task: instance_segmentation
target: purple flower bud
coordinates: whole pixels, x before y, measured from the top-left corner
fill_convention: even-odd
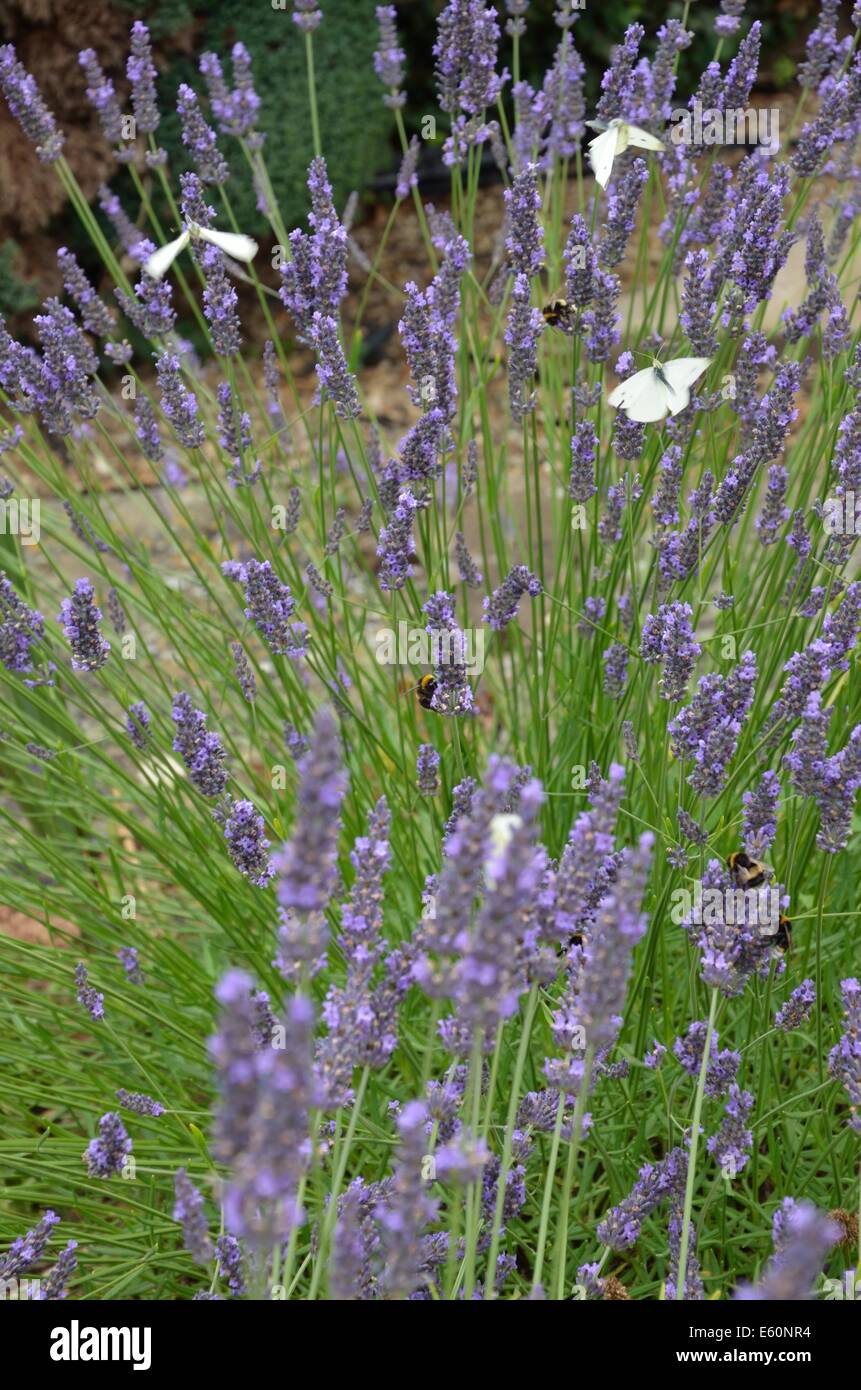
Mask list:
[[[128,981],[136,985],[143,985],[145,978],[139,964],[138,950],[133,947],[121,947],[116,953],[123,967]]]
[[[323,16],[322,11],[317,8],[317,0],[293,0],[294,8],[293,19],[302,32],[309,34],[313,33],[322,21]]]
[[[538,274],[544,262],[543,230],[539,220],[541,201],[536,178],[536,166],[529,164],[515,178],[511,188],[505,191],[506,219],[506,246],[510,263],[516,275],[529,278]]]
[[[222,568],[227,577],[244,584],[246,602],[245,617],[253,623],[258,633],[275,655],[286,655],[295,660],[304,655],[307,645],[307,628],[294,617],[296,604],[289,587],[278,578],[269,561],[258,562],[255,558],[245,563],[225,562]]]
[[[776,836],[780,783],[777,774],[770,770],[765,772],[759,784],[752,790],[745,792],[742,797],[744,812],[742,831],[742,840],[750,854],[755,857],[762,855],[770,848]]]

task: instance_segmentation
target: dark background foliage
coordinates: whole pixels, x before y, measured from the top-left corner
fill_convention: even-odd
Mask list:
[[[14,41],[66,133],[68,158],[89,198],[105,180],[134,208],[128,173],[114,163],[86,97],[76,54],[81,47],[93,46],[124,102],[127,90],[124,76],[128,31],[134,17],[146,20],[155,41],[163,119],[157,138],[168,148],[174,173],[187,166],[174,107],[177,87],[183,80],[203,91],[197,68],[199,54],[212,48],[228,66],[230,45],[240,36],[252,54],[256,84],[263,103],[261,127],[269,133],[265,155],[287,225],[299,222],[306,209],[304,177],[312,153],[303,44],[288,9],[279,12],[262,0],[73,0],[4,0],[0,6],[0,39]],[[371,61],[377,39],[375,0],[320,0],[326,17],[314,36],[323,145],[340,206],[353,189],[373,197],[374,178],[397,167],[399,153],[390,114],[384,106]],[[77,230],[52,171],[41,166],[0,102],[0,313],[20,314],[58,286],[53,252],[63,242],[76,247]],[[589,0],[576,25],[576,43],[586,63],[589,97],[593,98],[611,50],[629,22],[643,21],[649,35],[669,17],[683,14],[682,3],[657,4],[652,0]],[[818,0],[749,0],[746,19],[762,18],[765,28],[760,85],[779,89],[789,82],[818,8]],[[407,128],[416,128],[423,114],[436,110],[432,50],[436,18],[445,0],[398,0],[398,23],[407,56]],[[550,60],[560,32],[552,19],[556,0],[531,0],[521,75],[538,84]],[[713,21],[719,6],[694,0],[687,20],[697,39],[682,58],[681,90],[687,91],[714,51]],[[232,140],[221,142],[239,177],[231,183],[231,197],[243,228],[263,230],[242,159]],[[85,263],[89,252],[78,246]]]

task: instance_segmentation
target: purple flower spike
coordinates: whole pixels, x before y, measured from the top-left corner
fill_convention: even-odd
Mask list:
[[[84,964],[79,961],[75,971],[75,978],[77,989],[77,1000],[87,1011],[94,1020],[99,1021],[104,1018],[104,996],[88,983],[88,973]]]
[[[52,163],[61,157],[65,136],[57,129],[54,117],[45,105],[35,81],[17,59],[14,47],[10,44],[0,46],[0,86],[12,115],[19,123],[24,133],[35,145],[38,158],[44,163]]]
[[[246,601],[245,616],[251,622],[274,655],[285,655],[296,661],[304,655],[307,647],[307,629],[295,616],[296,603],[288,586],[279,579],[269,561],[258,562],[255,558],[246,563],[226,562],[222,568],[225,576],[244,584]]]
[[[196,93],[184,82],[178,89],[177,107],[182,123],[182,140],[201,180],[208,185],[221,186],[228,180],[229,170],[226,161],[218,149],[215,133],[202,116]]]
[[[829,1252],[841,1239],[841,1228],[813,1205],[805,1202],[793,1203],[779,1228],[781,1243],[760,1284],[739,1286],[734,1296],[737,1301],[804,1301],[813,1297],[813,1287]]]
[[[175,1175],[175,1203],[173,1211],[173,1219],[183,1225],[183,1244],[196,1264],[205,1265],[213,1258],[213,1248],[209,1235],[202,1194],[190,1181],[184,1168],[179,1168]]]
[[[317,8],[317,0],[293,0],[294,8],[293,19],[302,32],[310,35],[318,27],[323,18],[322,11]]]
[[[404,77],[405,53],[399,44],[396,23],[397,14],[394,5],[376,6],[376,17],[380,32],[380,45],[374,56],[374,64],[375,72],[382,85],[388,89],[383,99],[386,105],[392,109],[402,107],[406,101],[406,93],[400,89]]]
[[[501,586],[488,598],[483,601],[483,621],[488,623],[494,630],[502,631],[516,615],[521,598],[525,595],[535,598],[542,592],[541,580],[523,565],[513,567]]]
[[[160,120],[156,98],[155,82],[158,75],[153,63],[149,31],[141,21],[135,21],[132,27],[130,42],[130,55],[127,60],[126,74],[131,87],[131,97],[137,132],[143,134],[153,133],[158,127]]]
[[[270,1247],[274,1241],[286,1239],[294,1225],[304,1219],[298,1203],[298,1186],[311,1158],[310,1114],[323,1098],[314,1076],[311,1051],[314,1017],[311,1001],[301,995],[292,996],[283,1025],[275,1030],[269,1044],[259,1048],[255,1035],[255,1007],[251,977],[234,970],[223,978],[215,993],[221,1008],[219,1032],[210,1040],[210,1050],[217,1066],[219,1098],[216,1120],[215,1154],[230,1169],[223,1197],[225,1224],[236,1237],[258,1247]]]
[[[0,660],[7,670],[21,674],[33,671],[32,650],[44,638],[44,620],[38,611],[29,609],[18,596],[4,571],[0,570]]]
[[[277,896],[281,908],[305,912],[322,911],[334,889],[336,874],[340,806],[347,789],[348,779],[343,765],[338,726],[332,713],[324,707],[317,716],[309,750],[297,763],[301,780],[297,798],[297,812],[293,835],[275,858],[275,867],[278,874]]]
[[[850,1104],[849,1127],[861,1134],[861,985],[856,978],[847,978],[841,982],[841,989],[846,1015],[846,1031],[829,1055],[829,1068],[831,1075],[840,1081],[846,1089]]]
[[[62,601],[59,619],[71,648],[73,669],[81,671],[96,671],[104,665],[111,649],[109,643],[102,637],[98,626],[102,618],[101,610],[96,606],[93,586],[87,578],[77,580],[73,596]]]
[[[176,728],[176,735],[173,742],[173,750],[181,755],[194,786],[207,798],[216,798],[224,792],[227,782],[227,774],[224,767],[225,753],[218,734],[206,731],[206,714],[193,708],[190,696],[184,691],[175,696],[172,715]]]
[[[95,51],[91,48],[79,52],[78,62],[84,71],[88,84],[86,91],[87,97],[98,114],[105,138],[116,147],[121,147],[124,141],[123,130],[123,119],[113,82],[107,78],[98,62]],[[133,146],[126,144],[125,149],[115,148],[116,156],[127,162],[133,155]]]
[[[132,1143],[117,1112],[108,1112],[99,1120],[99,1137],[91,1141],[82,1157],[86,1163],[89,1176],[108,1178],[122,1173],[132,1149]]]
[[[274,873],[268,853],[269,843],[264,834],[264,819],[249,800],[239,800],[231,803],[224,829],[224,834],[232,861],[241,874],[257,887],[266,888]]]

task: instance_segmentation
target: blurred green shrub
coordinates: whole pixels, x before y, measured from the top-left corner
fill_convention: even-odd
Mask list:
[[[161,77],[160,96],[163,118],[158,141],[168,149],[174,169],[188,167],[175,108],[176,87],[185,80],[205,98],[205,88],[196,66],[201,52],[213,50],[230,74],[230,48],[240,38],[252,55],[255,85],[262,102],[260,128],[270,134],[264,153],[275,192],[288,225],[298,223],[307,212],[306,171],[313,155],[303,38],[292,19],[292,3],[283,11],[273,10],[268,0],[251,5],[231,0],[163,0],[144,16],[155,34],[165,37],[194,18],[199,26],[194,36],[193,57],[178,53]],[[382,168],[391,163],[392,118],[382,102],[383,92],[373,70],[373,54],[378,42],[374,0],[323,0],[324,21],[313,35],[321,138],[338,205],[342,207],[352,189],[360,190]],[[219,143],[237,177],[227,188],[242,229],[262,232],[266,225],[259,213],[244,159],[234,140],[222,138]],[[141,5],[124,0],[131,12],[140,13]],[[160,65],[169,46],[162,42]]]
[[[19,277],[16,271],[20,248],[14,240],[7,240],[0,250],[0,313],[7,317],[34,307],[39,301],[40,296],[36,286],[32,283]]]

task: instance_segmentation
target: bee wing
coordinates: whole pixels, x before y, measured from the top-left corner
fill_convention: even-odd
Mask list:
[[[259,249],[257,243],[249,237],[243,234],[221,232],[206,228],[198,228],[197,234],[204,240],[213,244],[235,260],[249,262],[253,259]]]
[[[651,423],[662,419],[667,413],[669,406],[669,392],[653,368],[649,367],[635,374],[615,388],[608,399],[610,405],[624,409],[629,419],[641,423]]]
[[[691,357],[675,359],[663,364],[661,369],[671,389],[669,396],[669,414],[675,415],[688,406],[690,399],[690,388],[708,367],[712,359]]]
[[[143,265],[143,271],[152,278],[157,280],[162,278],[176,258],[187,245],[190,238],[190,233],[186,229],[179,237],[152,253]]]
[[[664,143],[657,137],[635,126],[627,126],[627,143],[638,148],[659,151],[665,149]]]
[[[612,128],[595,137],[588,145],[588,157],[598,183],[601,187],[606,189],[611,176],[613,163],[617,150],[620,134],[619,128]]]

